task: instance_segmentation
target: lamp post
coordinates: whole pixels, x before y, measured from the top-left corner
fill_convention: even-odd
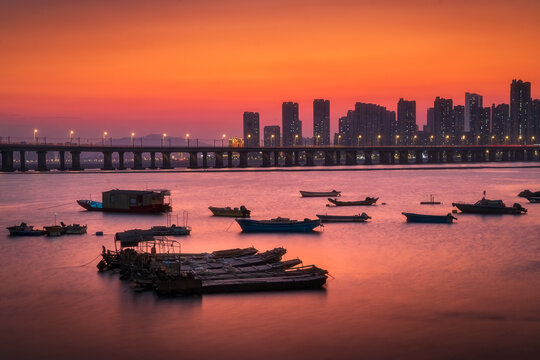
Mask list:
[[[274,142],[275,134],[271,134],[271,147],[275,146],[274,145]]]
[[[476,144],[478,145],[480,141],[480,135],[478,135],[476,139]]]
[[[399,141],[400,136],[401,135],[396,135],[395,138],[396,138],[395,143],[397,146]]]
[[[446,143],[448,146],[449,142],[450,136],[448,135],[445,136]]]
[[[532,136],[531,139],[531,144],[534,144],[535,140],[535,136]]]
[[[316,139],[316,145],[320,145],[320,139],[321,135],[319,134],[317,134]]]
[[[37,136],[38,130],[36,129],[35,128],[33,132],[34,142],[37,143]]]
[[[362,138],[362,135],[360,134],[359,133],[358,138],[357,146],[360,146],[360,142]]]
[[[106,131],[103,132],[102,141],[102,146],[104,146],[104,144],[106,137],[108,134],[108,132]]]
[[[226,137],[226,134],[222,134],[222,140],[221,138],[222,142],[222,147],[224,147],[224,141]]]
[[[466,136],[464,135],[462,135],[461,140],[462,140],[462,144],[464,145],[466,141]]]
[[[523,139],[522,135],[519,135],[518,140],[518,144],[521,144],[522,139]]]
[[[297,133],[295,136],[295,144],[293,145],[298,145],[298,142],[299,136]]]
[[[342,135],[340,133],[338,136],[338,144],[336,145],[340,145],[341,143],[341,139]]]
[[[495,137],[495,135],[492,135],[491,138],[491,144],[493,144]]]
[[[509,138],[508,134],[506,137],[505,135],[505,144],[507,144],[509,139]]]
[[[72,140],[74,132],[73,130],[70,130],[70,146],[72,144]]]
[[[165,142],[165,138],[166,140],[167,134],[165,133],[162,134],[161,143],[161,147],[163,147]]]
[[[134,147],[134,139],[135,133],[133,132],[132,131],[131,136],[132,147]]]
[[[382,137],[379,133],[377,136],[377,145],[381,145],[380,142],[381,144],[381,139]]]
[[[187,147],[189,147],[189,140],[190,134],[188,133],[187,132],[186,137]]]
[[[417,135],[414,135],[413,138],[413,145],[416,145]]]
[[[432,144],[434,139],[434,135],[430,135],[430,144]]]
[[[249,147],[251,142],[251,134],[248,134],[247,136],[247,140],[245,146]]]

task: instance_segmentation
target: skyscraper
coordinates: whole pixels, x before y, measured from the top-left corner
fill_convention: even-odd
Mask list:
[[[427,122],[424,126],[423,128],[424,136],[429,139],[429,137],[433,135],[434,131],[434,108],[428,108],[427,111]]]
[[[313,127],[314,145],[330,145],[330,104],[329,100],[319,99],[315,99],[313,102]]]
[[[408,101],[401,98],[398,102],[397,111],[397,129],[396,134],[399,135],[399,143],[402,144],[409,145],[413,143],[413,138],[415,133],[417,129],[416,122],[416,101]]]
[[[504,143],[506,139],[506,136],[510,136],[509,104],[501,104],[497,105],[493,104],[491,109],[492,115],[491,133],[494,137],[494,143]]]
[[[244,142],[244,146],[249,147],[259,147],[260,145],[259,116],[259,112],[244,112],[243,117],[243,126]]]
[[[480,139],[478,143],[483,144],[490,144],[490,136],[491,114],[491,107],[485,107],[481,109],[480,116],[479,127],[478,132],[475,139]]]
[[[530,115],[532,99],[531,98],[531,83],[520,80],[516,80],[514,79],[511,84],[510,95],[510,120],[511,124],[510,129],[510,140],[515,143],[523,142],[527,142],[532,136],[529,124],[531,120]]]
[[[535,130],[533,135],[531,135],[530,143],[532,143],[536,144],[540,143],[540,99],[536,99],[532,101],[532,107],[531,105],[532,113],[531,111],[532,120],[532,124]]]
[[[465,92],[465,123],[464,130],[467,132],[473,132],[471,128],[473,121],[477,126],[479,119],[480,113],[480,109],[483,107],[482,103],[483,99],[481,95]]]
[[[434,139],[435,143],[442,144],[446,144],[454,142],[456,131],[453,114],[453,100],[437,97],[434,102]]]
[[[301,144],[302,138],[301,122],[299,120],[299,112],[298,103],[288,102],[284,102],[282,105],[282,116],[283,146],[290,146],[294,144]]]
[[[276,125],[274,126],[265,126],[263,132],[264,130],[264,146],[267,147],[278,147],[281,145],[280,128],[280,127]]]
[[[461,137],[465,131],[465,125],[464,127],[465,121],[465,107],[462,105],[455,105],[453,111],[454,120],[455,128],[455,134],[454,143],[458,143],[459,137]]]

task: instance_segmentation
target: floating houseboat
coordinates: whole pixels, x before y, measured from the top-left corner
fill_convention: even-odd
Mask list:
[[[113,189],[102,193],[102,202],[98,202],[90,200],[76,200],[79,205],[87,210],[92,211],[117,212],[142,213],[157,213],[168,212],[172,210],[170,200],[166,203],[166,198],[171,196],[169,190],[125,190]]]

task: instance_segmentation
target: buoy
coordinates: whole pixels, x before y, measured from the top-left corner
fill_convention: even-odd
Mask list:
[[[103,236],[104,235],[102,231],[97,231],[95,235],[98,236]]]

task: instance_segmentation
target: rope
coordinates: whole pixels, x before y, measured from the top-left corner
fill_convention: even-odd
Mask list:
[[[73,204],[72,200],[71,202],[63,204],[47,207],[39,208],[36,210],[43,210],[47,209],[54,208],[62,206],[64,206],[68,205]]]
[[[103,254],[98,254],[98,255],[88,262],[84,264],[80,265],[67,266],[59,267],[55,267],[49,269],[58,269],[69,268],[80,267],[84,267],[90,264],[100,257]]]
[[[233,224],[234,224],[235,220],[234,219],[228,227],[227,226],[226,232],[228,232],[228,231]]]

